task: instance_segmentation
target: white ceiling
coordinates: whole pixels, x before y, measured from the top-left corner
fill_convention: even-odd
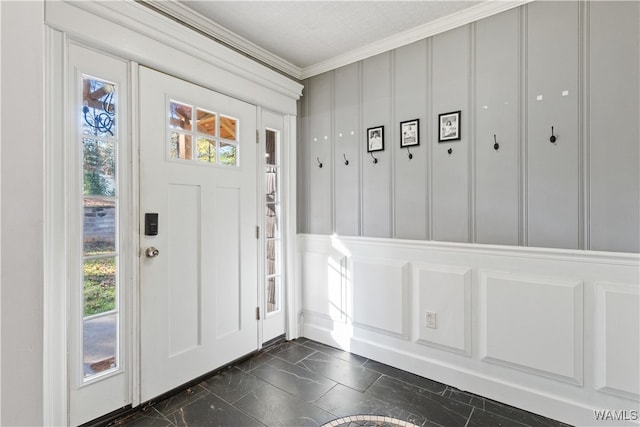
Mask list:
[[[283,1],[227,1],[143,0],[151,5],[253,57],[298,79],[305,78],[420,39],[522,4],[528,0],[492,1],[417,0],[411,1],[325,1],[305,0]]]

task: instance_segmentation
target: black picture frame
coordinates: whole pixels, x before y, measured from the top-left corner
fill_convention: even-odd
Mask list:
[[[384,126],[375,126],[367,129],[367,152],[384,151]]]
[[[419,119],[414,119],[412,120],[404,121],[400,123],[400,147],[402,148],[419,145]]]
[[[438,115],[438,142],[446,142],[460,140],[461,138],[461,124],[460,120],[461,116],[461,111],[454,111]]]

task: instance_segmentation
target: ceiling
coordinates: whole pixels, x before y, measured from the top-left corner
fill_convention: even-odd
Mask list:
[[[522,4],[527,0],[503,1],[464,1],[442,0],[386,1],[325,1],[305,0],[283,1],[224,1],[142,0],[147,4],[264,63],[269,66],[298,79],[306,78],[424,38]]]

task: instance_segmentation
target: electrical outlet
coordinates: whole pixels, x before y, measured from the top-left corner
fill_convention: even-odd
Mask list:
[[[436,329],[437,327],[437,313],[433,312],[426,312],[425,321],[425,326],[429,328]]]

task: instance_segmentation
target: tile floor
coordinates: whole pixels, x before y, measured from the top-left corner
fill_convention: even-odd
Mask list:
[[[567,426],[562,423],[462,391],[446,385],[355,355],[304,338],[275,344],[240,363],[227,368],[196,385],[123,418],[112,422],[109,426],[151,426],[155,427],[220,425],[225,426],[318,426],[349,415],[372,414],[408,421],[419,426],[464,427],[524,427]],[[370,426],[383,424],[352,422],[350,426]]]

